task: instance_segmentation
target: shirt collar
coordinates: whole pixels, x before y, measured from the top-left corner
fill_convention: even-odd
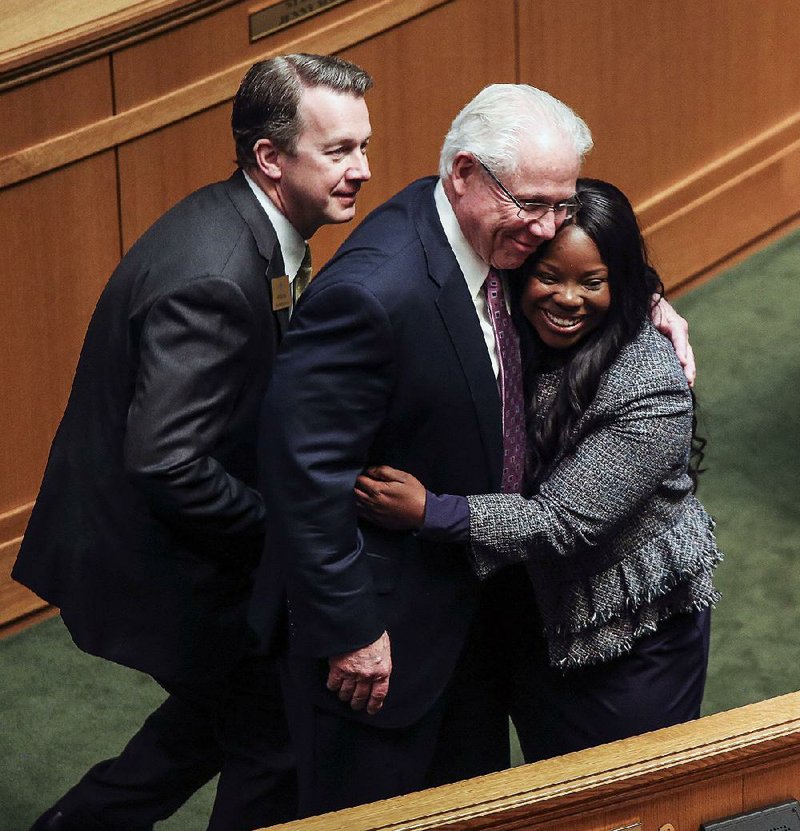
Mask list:
[[[434,199],[438,215],[447,239],[463,274],[472,298],[475,299],[481,291],[489,271],[489,265],[483,261],[470,245],[466,239],[443,187],[442,181],[438,180],[434,190]]]
[[[259,203],[266,213],[275,231],[281,251],[284,266],[290,281],[294,279],[304,257],[306,242],[285,216],[250,176],[247,172],[243,171],[246,180]]]

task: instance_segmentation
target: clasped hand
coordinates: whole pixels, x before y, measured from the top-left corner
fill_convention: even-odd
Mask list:
[[[397,530],[416,530],[422,527],[425,515],[426,490],[420,481],[410,474],[385,465],[381,465],[367,470],[357,478],[354,490],[357,510],[360,517],[388,529]]]

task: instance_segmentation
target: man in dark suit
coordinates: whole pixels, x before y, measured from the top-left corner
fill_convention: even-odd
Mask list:
[[[352,220],[358,189],[370,176],[365,152],[371,131],[364,95],[373,82],[366,72],[343,60],[325,56],[289,55],[256,64],[245,76],[234,102],[232,120],[239,169],[229,180],[195,191],[156,222],[127,253],[104,289],[89,326],[66,411],[54,441],[40,492],[14,570],[14,577],[57,606],[77,645],[83,650],[152,675],[169,695],[117,758],[101,762],[35,823],[36,829],[151,829],[215,774],[221,773],[210,829],[241,831],[293,818],[296,813],[295,773],[274,660],[255,652],[245,612],[264,536],[264,505],[256,487],[257,419],[275,356],[301,281],[308,278],[307,241],[322,224]]]
[[[499,490],[503,471],[502,405],[498,389],[497,352],[482,286],[491,269],[517,269],[540,242],[553,237],[560,217],[549,210],[539,222],[526,221],[478,161],[505,173],[508,187],[523,200],[559,204],[572,198],[583,154],[592,145],[587,127],[565,105],[530,87],[497,84],[481,93],[456,119],[444,146],[441,178],[415,182],[364,220],[305,294],[282,346],[264,412],[264,462],[269,544],[254,592],[254,614],[262,596],[271,596],[277,567],[285,570],[293,657],[289,663],[287,706],[297,745],[302,815],[415,790],[444,778],[460,778],[505,766],[508,761],[506,717],[452,727],[470,731],[475,757],[457,759],[443,775],[436,760],[439,734],[469,689],[469,666],[491,672],[497,664],[483,630],[485,617],[497,604],[492,590],[479,587],[458,547],[423,543],[410,534],[357,526],[352,490],[357,474],[368,464],[383,463],[414,473],[434,492],[481,493]]]
[[[530,620],[531,609],[506,602],[513,581],[526,578],[507,571],[479,586],[460,547],[423,541],[410,534],[357,523],[352,490],[363,467],[382,462],[415,474],[432,492],[466,494],[512,489],[516,464],[503,423],[510,420],[505,392],[511,389],[508,351],[495,340],[496,315],[509,313],[503,296],[507,270],[516,269],[574,210],[576,178],[592,139],[585,124],[564,104],[526,85],[493,85],[483,91],[456,117],[441,150],[440,177],[416,181],[366,218],[323,270],[303,298],[284,341],[265,405],[262,454],[269,543],[255,583],[253,615],[272,605],[276,571],[283,569],[289,607],[291,654],[285,668],[288,713],[297,748],[301,815],[316,814],[498,769],[508,765],[507,715],[514,672],[507,643],[518,619]]]

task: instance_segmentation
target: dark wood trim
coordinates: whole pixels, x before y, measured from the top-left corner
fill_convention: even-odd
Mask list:
[[[52,37],[11,50],[0,57],[0,91],[31,81],[98,57],[185,24],[197,18],[236,4],[239,0],[194,0],[190,2],[163,2],[164,11],[144,17],[141,10],[123,11],[108,18],[102,25],[88,24],[62,35]]]

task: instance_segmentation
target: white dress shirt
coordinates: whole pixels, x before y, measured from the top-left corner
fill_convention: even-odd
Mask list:
[[[248,174],[244,172],[245,179],[253,192],[259,203],[265,211],[275,231],[281,251],[284,266],[291,285],[294,280],[302,262],[305,252],[306,242],[286,217]]]
[[[434,198],[437,211],[446,237],[464,277],[478,317],[486,346],[495,375],[499,378],[499,360],[493,331],[483,286],[489,271],[489,264],[483,261],[466,240],[440,180],[436,185],[434,191]],[[508,294],[506,277],[501,273],[506,299]]]

